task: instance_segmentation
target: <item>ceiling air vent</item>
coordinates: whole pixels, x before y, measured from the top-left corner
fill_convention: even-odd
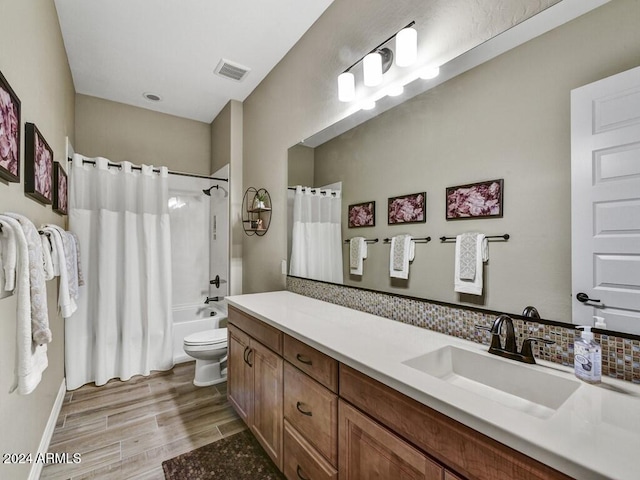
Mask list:
[[[242,81],[250,71],[250,68],[244,66],[230,61],[225,59],[222,59],[217,66],[214,71],[218,75],[237,81]]]

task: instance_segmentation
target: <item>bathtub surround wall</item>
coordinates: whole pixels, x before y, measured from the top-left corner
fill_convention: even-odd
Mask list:
[[[0,30],[0,69],[20,99],[22,112],[21,139],[24,139],[24,122],[35,123],[53,150],[55,161],[63,161],[65,157],[65,136],[74,142],[74,88],[53,1],[22,0],[0,2],[0,16],[2,23]],[[44,371],[42,380],[34,392],[26,396],[7,394],[13,375],[16,347],[16,295],[0,299],[0,424],[2,431],[0,438],[0,453],[31,453],[35,456],[46,431],[50,414],[61,388],[64,376],[64,321],[57,313],[57,280],[47,282],[47,299],[52,340],[48,347],[48,368]],[[51,206],[44,206],[24,196],[24,141],[20,144],[21,183],[0,182],[0,210],[23,214],[37,226],[48,223],[66,227],[66,218],[52,211]],[[32,464],[2,464],[0,466],[0,478],[18,479],[31,477],[36,479],[40,467]]]
[[[405,297],[353,287],[332,284],[295,277],[287,277],[287,290],[309,297],[387,318],[489,346],[491,340],[488,332],[476,329],[475,325],[492,325],[498,313],[475,310],[432,302],[421,299]],[[518,349],[526,337],[540,337],[554,341],[554,345],[534,347],[534,353],[537,358],[567,366],[573,367],[573,342],[579,334],[578,330],[551,323],[547,324],[534,321],[514,318],[514,325],[518,338]],[[640,338],[625,338],[595,333],[595,339],[602,347],[602,375],[635,383],[640,383]]]

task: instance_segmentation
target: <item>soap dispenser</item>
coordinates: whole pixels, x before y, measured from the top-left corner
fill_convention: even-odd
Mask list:
[[[588,383],[595,384],[600,383],[601,379],[601,348],[599,344],[594,341],[590,326],[579,326],[578,329],[583,329],[582,335],[574,340],[574,362],[575,376]]]

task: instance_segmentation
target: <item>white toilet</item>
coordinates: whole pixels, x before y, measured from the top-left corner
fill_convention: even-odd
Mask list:
[[[227,328],[218,328],[199,332],[188,335],[184,338],[183,348],[186,354],[196,359],[194,385],[203,387],[217,384],[226,381],[227,375],[226,363],[227,357]]]

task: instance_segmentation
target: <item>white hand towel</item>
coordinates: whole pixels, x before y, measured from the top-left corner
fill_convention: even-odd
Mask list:
[[[410,262],[415,258],[415,243],[410,235],[398,235],[393,237],[392,236],[390,250],[390,277],[395,278],[408,279]]]
[[[69,232],[73,238],[75,243],[76,250],[77,264],[77,270],[78,286],[84,286],[85,284],[81,266],[81,255],[80,244],[79,239],[75,233]]]
[[[3,230],[11,227],[16,243],[17,260],[16,281],[17,309],[16,314],[16,363],[14,373],[14,381],[8,393],[15,392],[25,395],[31,393],[37,386],[41,380],[43,371],[48,367],[47,344],[40,345],[34,344],[32,339],[31,316],[31,300],[29,266],[29,254],[27,241],[21,226],[18,221],[5,215],[0,215],[0,221],[3,225]]]
[[[31,311],[31,317],[33,341],[39,344],[42,344],[51,342],[51,333],[49,325],[47,298],[41,238],[35,226],[29,219],[22,215],[14,213],[6,213],[4,214],[18,221],[21,227],[25,238],[27,242],[28,253]]]
[[[355,237],[350,240],[350,275],[357,275],[361,276],[363,273],[363,261],[367,256],[367,245],[364,237]]]
[[[3,228],[0,237],[0,254],[1,258],[3,279],[0,285],[0,298],[13,294],[15,287],[17,254],[16,247],[16,241],[13,230],[10,225],[7,224],[6,228]]]
[[[66,241],[65,246],[65,250],[68,250],[68,256],[67,266],[69,277],[69,292],[72,299],[77,300],[78,296],[79,279],[78,274],[78,259],[75,239],[70,232],[64,231],[64,237]]]
[[[460,279],[465,280],[471,280],[475,279],[477,250],[476,246],[478,233],[465,233],[456,237],[456,247],[460,252],[459,258],[460,264]]]
[[[49,225],[42,227],[42,230],[51,234],[50,238],[52,241],[53,249],[58,260],[59,274],[60,278],[59,285],[58,303],[61,313],[64,318],[68,318],[76,311],[77,307],[76,303],[70,295],[69,290],[69,279],[64,251],[63,240],[59,230]]]
[[[483,287],[483,263],[488,260],[488,242],[484,234],[478,234],[476,238],[476,256],[475,275],[472,280],[460,279],[460,257],[461,253],[460,246],[463,235],[458,235],[456,238],[454,275],[454,289],[456,292],[477,295],[482,295]]]

